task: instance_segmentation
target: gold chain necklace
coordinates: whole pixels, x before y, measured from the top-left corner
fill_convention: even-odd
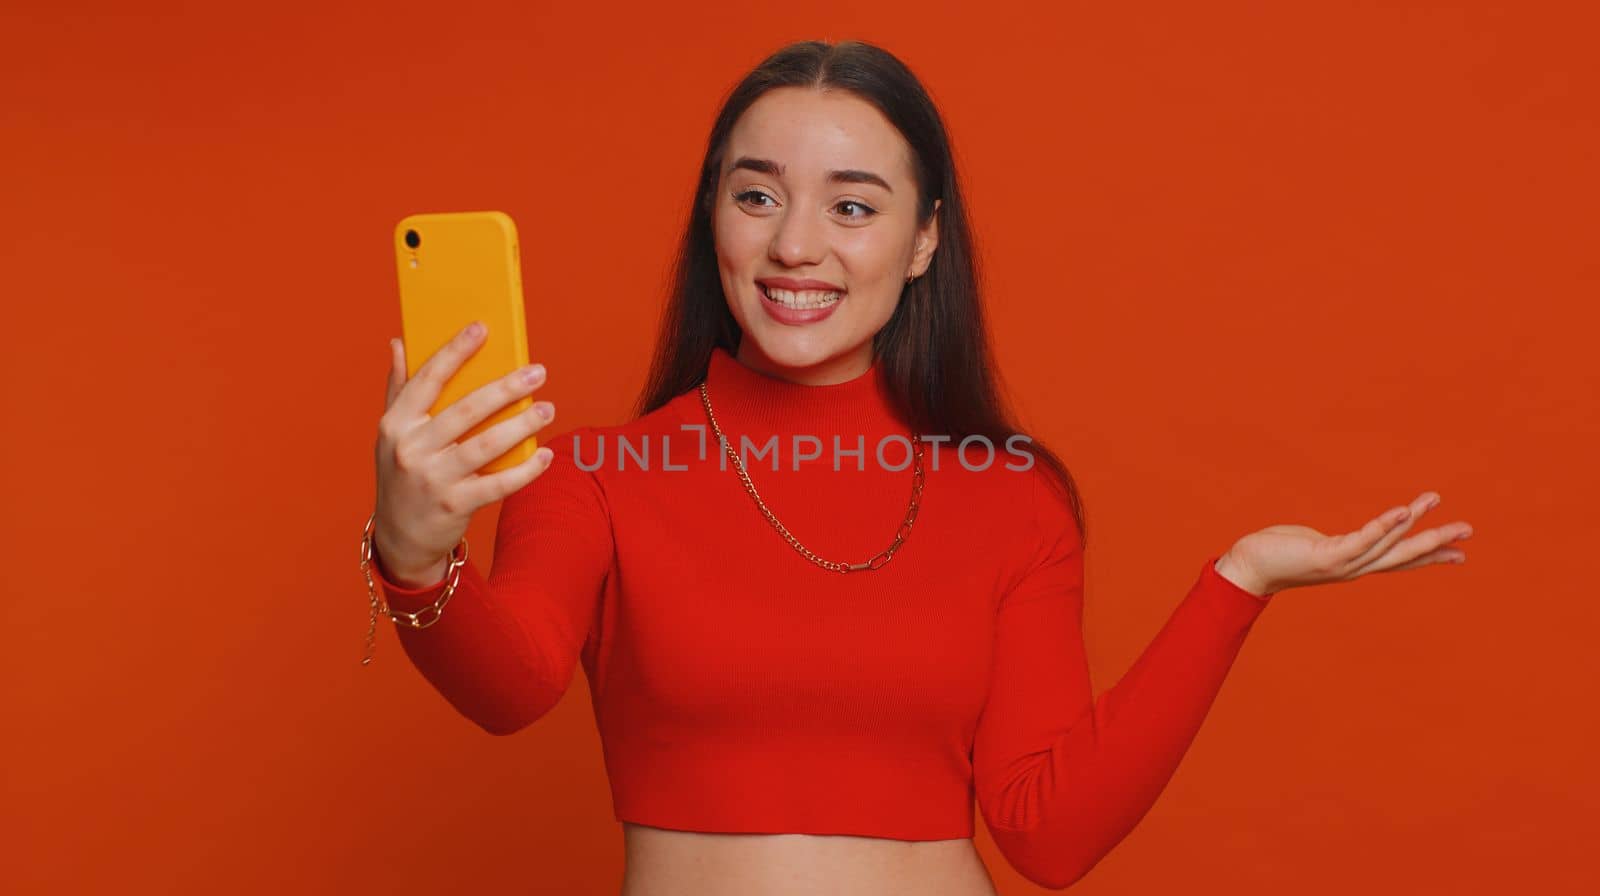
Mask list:
[[[918,512],[925,476],[923,464],[924,443],[916,433],[911,435],[914,459],[913,489],[908,511],[891,545],[867,561],[853,564],[824,560],[803,546],[781,523],[761,499],[738,454],[722,433],[713,412],[705,381],[699,385],[699,392],[714,434],[733,462],[741,482],[767,520],[794,549],[809,560],[825,569],[842,573],[878,569],[887,564],[909,535]]]

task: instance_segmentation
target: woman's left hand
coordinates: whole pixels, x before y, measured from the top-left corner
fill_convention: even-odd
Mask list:
[[[1274,525],[1241,538],[1216,562],[1216,570],[1235,584],[1261,597],[1287,588],[1351,580],[1368,573],[1405,570],[1438,563],[1463,563],[1466,553],[1449,545],[1471,535],[1472,529],[1466,522],[1457,522],[1423,531],[1402,540],[1403,536],[1421,516],[1439,503],[1440,495],[1426,491],[1409,505],[1393,508],[1351,532],[1331,536],[1301,525]]]

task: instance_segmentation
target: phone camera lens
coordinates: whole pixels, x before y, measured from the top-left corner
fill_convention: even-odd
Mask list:
[[[420,235],[413,229],[408,229],[405,234],[405,241],[407,246],[413,249],[417,248],[420,244]]]

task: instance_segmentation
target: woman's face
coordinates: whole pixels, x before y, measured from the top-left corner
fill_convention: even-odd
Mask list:
[[[785,87],[769,91],[747,108],[730,133],[713,208],[713,229],[721,281],[730,309],[743,334],[737,357],[744,364],[790,380],[815,385],[841,382],[864,373],[872,359],[872,337],[892,316],[908,277],[923,274],[937,245],[938,207],[925,225],[917,220],[917,196],[909,144],[876,108],[849,92]]]

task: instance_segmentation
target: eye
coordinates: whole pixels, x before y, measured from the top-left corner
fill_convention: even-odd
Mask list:
[[[752,189],[732,194],[732,197],[737,203],[755,205],[755,207],[769,207],[757,204],[752,200],[756,197],[771,199],[771,197],[760,191]]]
[[[876,214],[877,210],[870,207],[863,203],[852,200],[844,200],[837,204],[834,208],[841,208],[847,206],[852,206],[862,210],[861,214],[849,215],[844,216],[854,220],[864,220]]]

